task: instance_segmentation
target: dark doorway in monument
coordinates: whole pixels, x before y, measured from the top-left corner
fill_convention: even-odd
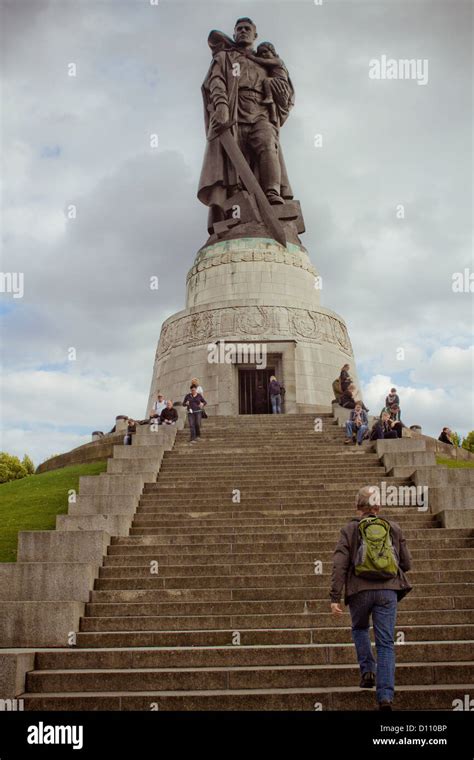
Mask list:
[[[271,406],[268,388],[271,376],[275,374],[275,368],[272,367],[264,369],[238,369],[239,383],[239,414],[267,414],[271,413]]]

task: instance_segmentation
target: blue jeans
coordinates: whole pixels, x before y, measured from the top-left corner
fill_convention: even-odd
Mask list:
[[[200,428],[202,412],[200,411],[196,411],[194,412],[188,412],[188,422],[190,430],[190,440],[196,440],[197,437],[200,437]]]
[[[393,701],[395,680],[395,659],[394,636],[397,608],[397,592],[391,589],[362,590],[349,598],[349,606],[352,624],[352,637],[355,645],[361,673],[372,672],[376,673],[376,694],[378,702],[387,701]],[[373,656],[369,632],[370,616],[373,622],[377,660]]]
[[[356,432],[357,436],[357,443],[361,443],[366,432],[369,426],[365,425],[361,425],[357,427],[354,422],[348,421],[346,423],[346,438],[352,438],[353,433]]]
[[[281,394],[274,394],[276,395],[271,395],[271,399],[272,413],[281,414]]]

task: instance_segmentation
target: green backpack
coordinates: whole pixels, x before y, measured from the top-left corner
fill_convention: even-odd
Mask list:
[[[384,580],[396,577],[398,573],[398,559],[392,544],[390,532],[390,524],[384,519],[374,516],[368,516],[360,520],[358,529],[361,541],[357,553],[354,575],[371,580]]]

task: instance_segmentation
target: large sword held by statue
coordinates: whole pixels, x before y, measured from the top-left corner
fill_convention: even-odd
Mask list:
[[[286,248],[286,238],[283,226],[274,213],[271,205],[240,149],[237,142],[230,131],[235,122],[231,122],[221,126],[215,139],[218,138],[221,144],[233,165],[238,175],[242,181],[247,191],[255,196],[262,219],[265,225],[270,232],[274,239]]]

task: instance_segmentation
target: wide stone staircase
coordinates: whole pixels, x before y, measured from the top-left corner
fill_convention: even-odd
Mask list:
[[[329,414],[320,416],[323,430],[315,429],[315,415],[252,416],[209,419],[203,422],[203,439],[191,446],[187,428],[178,432],[173,450],[165,452],[157,481],[146,483],[128,536],[112,538],[73,648],[36,650],[35,668],[26,675],[25,710],[362,710],[375,708],[375,694],[360,688],[348,611],[340,619],[330,615],[329,594],[332,554],[341,526],[354,515],[354,496],[361,485],[387,483],[401,486],[412,481],[387,476],[373,445],[344,447],[344,432]],[[397,680],[395,709],[453,710],[453,701],[474,694],[474,530],[442,528],[431,514],[412,507],[388,507],[382,511],[401,524],[415,562],[410,577],[415,589],[400,603],[396,630]]]

